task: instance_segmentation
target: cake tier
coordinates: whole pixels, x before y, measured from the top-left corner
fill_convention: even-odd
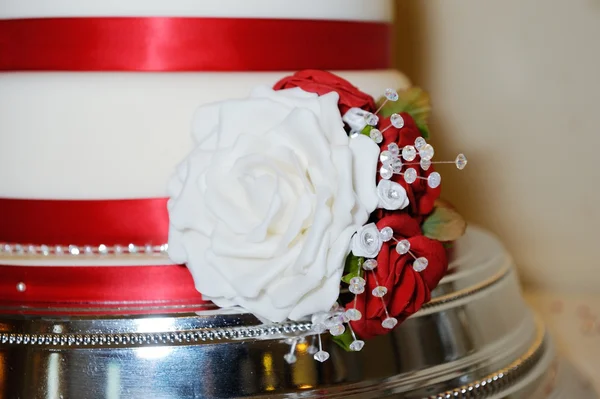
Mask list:
[[[50,3],[44,0],[1,0],[0,5],[0,19],[64,17],[113,16],[161,16],[259,18],[322,19],[371,21],[389,21],[393,17],[391,0],[307,0],[283,3],[279,0],[220,0],[216,1],[174,0],[165,1],[159,0],[107,0],[99,2],[83,2],[76,0],[56,0]]]
[[[18,198],[71,199],[112,199],[162,197],[166,196],[166,183],[176,166],[192,148],[190,128],[192,116],[199,105],[231,98],[243,98],[257,85],[271,86],[289,72],[273,73],[110,73],[20,73],[0,74],[0,182],[0,197]],[[370,94],[380,96],[387,87],[403,88],[408,86],[408,80],[395,70],[348,72],[339,74]]]
[[[2,316],[0,331],[0,394],[9,397],[72,396],[84,398],[111,397],[254,397],[287,398],[295,397],[366,398],[396,397],[409,398],[431,397],[436,398],[547,398],[569,386],[569,368],[555,362],[554,351],[543,326],[528,309],[522,299],[511,260],[498,241],[482,230],[470,228],[466,236],[457,242],[450,272],[435,291],[431,302],[389,334],[367,341],[361,352],[345,352],[331,341],[329,334],[321,335],[323,347],[332,357],[322,364],[312,359],[312,354],[319,341],[313,334],[309,322],[263,325],[251,315],[224,310],[204,311],[197,314],[113,318],[65,317],[22,318],[18,316]],[[594,396],[589,392],[581,399]]]

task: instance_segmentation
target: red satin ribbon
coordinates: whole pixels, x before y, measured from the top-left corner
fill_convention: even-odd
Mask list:
[[[165,198],[120,200],[35,200],[0,198],[0,242],[27,244],[66,245],[127,245],[131,243],[138,245],[154,244],[159,245],[167,242],[168,236],[169,221]]]
[[[128,266],[78,267],[44,266],[40,267],[0,265],[0,313],[69,314],[109,314],[168,313],[199,310],[211,306],[209,302],[203,301],[200,294],[196,291],[191,276],[185,267],[176,265],[154,266]],[[22,282],[25,286],[25,291],[19,291],[16,286]]]
[[[9,71],[263,71],[313,69],[361,70],[389,68],[391,64],[390,47],[390,24],[379,22],[261,19],[197,18],[163,17],[96,18],[60,18],[0,20],[0,70]]]

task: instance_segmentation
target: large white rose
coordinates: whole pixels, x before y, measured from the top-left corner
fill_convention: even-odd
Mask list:
[[[364,135],[350,140],[344,130],[335,92],[320,96],[298,89],[275,91],[265,87],[256,89],[248,99],[226,101],[202,107],[194,117],[193,134],[196,147],[180,166],[169,184],[169,208],[170,215],[169,254],[174,262],[188,264],[199,292],[222,307],[238,305],[265,319],[273,321],[292,320],[330,309],[338,297],[340,280],[352,235],[363,225],[379,201],[375,185],[378,146]]]

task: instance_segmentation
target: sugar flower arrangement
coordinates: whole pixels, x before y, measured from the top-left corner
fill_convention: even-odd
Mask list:
[[[194,149],[179,166],[169,184],[170,212],[169,255],[174,262],[188,265],[199,293],[221,307],[242,307],[266,322],[311,319],[315,336],[328,332],[347,350],[361,351],[365,339],[390,332],[396,325],[421,308],[447,270],[448,263],[445,245],[463,234],[466,224],[451,206],[439,200],[441,175],[434,170],[434,149],[428,142],[427,120],[430,109],[427,95],[417,87],[398,92],[389,88],[378,102],[340,77],[324,71],[305,70],[283,79],[272,88],[258,87],[246,99],[230,100],[201,107],[194,116],[193,129]],[[460,153],[453,162],[459,170],[466,166],[467,158]],[[315,359],[325,361],[330,356],[321,348],[313,350]],[[294,362],[293,348],[286,360]]]

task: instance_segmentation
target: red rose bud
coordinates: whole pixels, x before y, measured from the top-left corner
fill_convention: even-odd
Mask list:
[[[329,72],[318,70],[303,70],[282,79],[274,85],[273,90],[280,90],[298,87],[306,91],[323,95],[333,91],[339,94],[339,103],[340,112],[342,116],[352,107],[361,108],[370,112],[374,112],[376,106],[374,98],[360,90],[344,79],[336,75]]]

